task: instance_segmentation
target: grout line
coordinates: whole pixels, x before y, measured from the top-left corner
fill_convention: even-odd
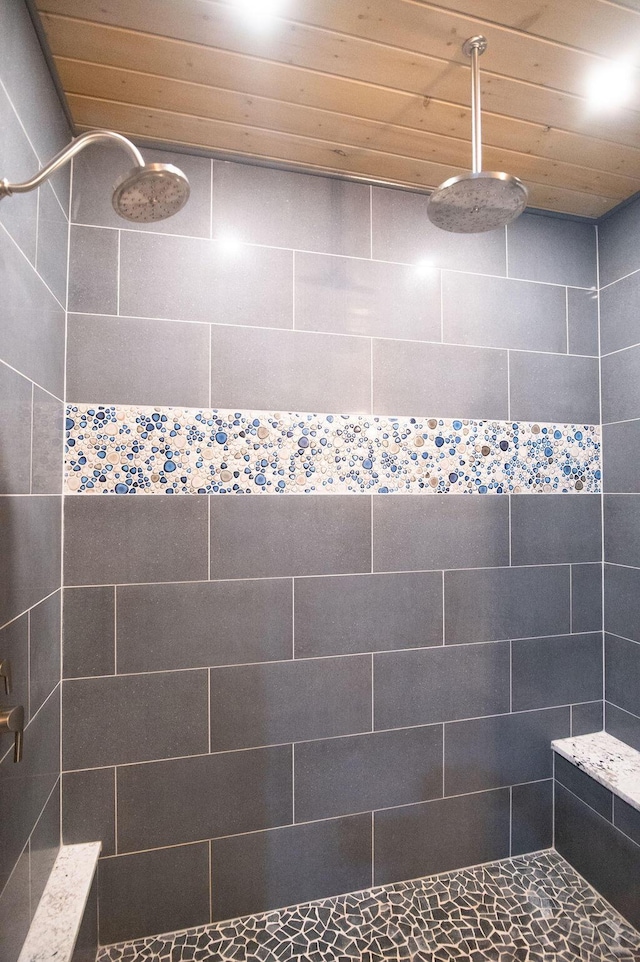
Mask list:
[[[569,634],[573,633],[573,578],[572,569],[573,567],[570,563],[569,568]]]
[[[212,738],[211,731],[212,727],[211,722],[211,669],[207,669],[207,724],[208,746],[208,753],[212,754]]]
[[[569,326],[569,289],[567,286],[565,289],[565,299],[566,321],[566,339],[567,347],[566,352],[568,355],[571,353],[569,349],[570,345]]]
[[[291,743],[291,754],[292,776],[292,824],[296,824],[295,811],[295,743]]]
[[[372,497],[370,500],[370,531],[371,553],[371,574],[375,574],[374,565],[374,500]]]
[[[295,257],[296,253],[294,249],[292,252],[292,326],[291,330],[296,330],[295,326],[296,314],[295,306],[296,300],[296,293],[295,274],[296,268]]]
[[[213,239],[213,192],[214,170],[214,163],[212,158],[210,161],[210,183],[209,212],[209,239]]]
[[[640,269],[636,269],[612,281],[605,285],[600,286],[599,281],[599,271],[597,271],[598,281],[597,280],[598,289],[600,292],[609,288],[634,275],[639,273]],[[596,248],[596,261],[598,267],[599,251],[599,247]],[[595,225],[596,235],[598,237],[598,224]]]
[[[371,882],[372,888],[375,884],[375,816],[374,811],[371,811]]]
[[[113,766],[114,778],[114,843],[115,853],[118,854],[118,806],[117,802],[118,796],[117,788],[118,784],[117,771],[117,766]]]
[[[375,732],[375,719],[374,696],[374,674],[375,658],[374,653],[371,653],[371,733]]]
[[[508,225],[505,225],[505,274],[506,278],[509,278],[509,262],[508,239]]]
[[[511,495],[509,494],[507,495],[508,503],[508,541],[509,563],[509,567],[513,566],[512,565],[512,514]]]
[[[509,857],[512,857],[513,843],[513,786],[509,786]]]
[[[442,587],[442,595],[441,599],[442,605],[442,646],[446,645],[446,635],[445,612],[446,608],[445,603],[445,580],[444,576],[445,574],[444,569],[441,573]]]
[[[208,369],[208,405],[210,409],[212,406],[212,325],[208,324],[208,362],[209,360]]]
[[[555,765],[556,753],[554,750],[552,753],[552,846],[555,850],[555,840],[556,818],[556,786]]]
[[[117,594],[118,596],[117,586],[113,585],[114,593],[113,601],[114,611],[114,635],[113,639],[114,651],[114,669],[113,674],[118,675],[117,664]]]
[[[209,886],[209,902],[210,924],[213,924],[213,874],[212,861],[213,857],[212,844],[212,839],[209,839],[208,846],[208,856],[209,876],[208,880]]]
[[[211,520],[211,497],[208,495],[207,512],[207,549],[208,555],[207,569],[208,581],[211,581],[211,543],[212,539]]]
[[[291,633],[292,643],[291,649],[292,653],[291,658],[293,661],[295,658],[295,578],[291,577],[291,589],[292,593],[291,597],[292,605]]]
[[[573,737],[573,730],[574,726],[573,711],[574,705],[570,706],[570,737]],[[554,763],[554,769],[555,767],[555,761]]]
[[[513,713],[513,640],[509,640],[509,713]]]
[[[121,255],[121,230],[118,228],[117,241],[117,262],[116,285],[116,316],[120,317],[120,295]]]
[[[0,358],[0,364],[12,371],[21,377],[53,398],[60,403],[64,405],[64,400],[45,388],[40,384],[4,360]]]
[[[31,721],[31,649],[31,610],[27,614],[27,676],[26,680],[27,690],[27,715],[28,721]]]
[[[370,259],[373,260],[373,187],[370,183],[369,188],[369,207],[370,229]]]
[[[29,493],[33,495],[33,452],[34,448],[33,444],[34,428],[34,414],[35,392],[35,387],[32,381],[31,386],[31,400],[30,423],[30,457],[29,480]]]
[[[444,285],[443,270],[439,270],[440,290],[440,343],[445,343],[444,328]]]
[[[602,488],[603,493],[605,484],[604,471],[603,413],[602,371],[602,345],[601,312],[600,263],[600,253],[599,232],[596,224],[595,230],[596,240],[596,285],[598,293],[597,302],[598,348],[599,359],[598,366],[599,407],[600,417],[601,452]],[[600,495],[601,506],[601,607],[602,611],[601,618],[602,644],[602,690],[603,712],[603,727],[605,722],[606,684],[606,655],[604,639],[605,623],[605,527],[604,494]]]

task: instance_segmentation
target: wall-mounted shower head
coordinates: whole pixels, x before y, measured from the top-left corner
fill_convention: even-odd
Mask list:
[[[190,191],[188,179],[179,168],[168,164],[146,164],[140,152],[130,140],[115,132],[104,130],[98,130],[85,133],[76,138],[36,175],[29,181],[14,184],[0,179],[0,200],[15,193],[23,193],[37,188],[57,170],[88,145],[97,142],[114,142],[128,152],[137,165],[118,180],[114,187],[112,202],[116,213],[125,219],[137,222],[154,222],[173,216],[187,203]]]

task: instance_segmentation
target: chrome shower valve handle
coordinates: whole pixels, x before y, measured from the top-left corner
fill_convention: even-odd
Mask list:
[[[14,755],[13,759],[14,763],[22,762],[23,752],[24,714],[24,709],[22,705],[0,709],[0,734],[7,733],[12,733],[14,736]]]

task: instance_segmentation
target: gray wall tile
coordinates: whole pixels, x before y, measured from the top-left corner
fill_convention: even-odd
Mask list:
[[[425,876],[507,857],[509,853],[510,806],[508,789],[445,799],[374,813],[374,847],[375,855],[374,880],[376,885]]]
[[[70,678],[113,674],[115,670],[115,588],[108,587],[64,588],[63,599],[63,677]]]
[[[547,638],[528,639],[512,642],[512,710],[517,711],[598,700],[602,693],[602,637],[600,631],[590,634],[578,634]]]
[[[602,357],[601,364],[602,390],[602,419],[603,423],[637,418],[640,413],[640,347],[632,347],[617,353]]]
[[[561,565],[523,568],[497,568],[484,571],[445,572],[445,640],[447,644],[560,634],[569,632],[569,568]]]
[[[4,172],[2,176],[10,182],[21,182],[32,176],[39,168],[38,160],[20,121],[4,89],[0,89],[0,128],[4,132],[0,146],[0,166]],[[33,192],[5,199],[0,215],[0,221],[33,265],[35,263],[37,230],[38,192]]]
[[[49,878],[60,847],[60,795],[59,786],[55,786],[32,832],[29,843],[31,914],[33,918]]]
[[[31,430],[32,383],[5,365],[0,362],[0,407],[3,413],[0,423],[0,494],[29,494],[30,488]]]
[[[373,499],[373,565],[376,570],[389,571],[491,566],[509,564],[508,533],[508,499],[497,497],[452,497],[448,495],[432,495],[425,497],[386,497]]]
[[[571,625],[573,632],[579,632],[598,631],[602,629],[602,585],[603,571],[601,562],[596,564],[587,564],[571,565],[571,604],[572,608]]]
[[[209,847],[206,842],[105,859],[99,863],[99,935],[101,945],[209,923],[210,917],[209,870]]]
[[[62,777],[62,842],[66,845],[94,841],[102,841],[101,857],[115,854],[115,768],[98,769],[65,773]]]
[[[609,821],[613,821],[613,793],[604,787],[587,774],[556,753],[554,757],[554,776],[557,781]]]
[[[598,293],[594,290],[584,290],[570,287],[567,292],[568,328],[568,347],[569,353],[582,355],[599,356],[598,317]]]
[[[22,704],[25,710],[25,718],[28,722],[29,712],[29,615],[27,613],[6,625],[0,632],[0,651],[2,651],[2,659],[8,659],[11,667],[12,679],[10,696],[4,696],[4,688],[0,689],[0,697],[4,704]],[[9,749],[10,741],[4,737],[0,746],[2,754]]]
[[[119,236],[117,231],[83,226],[72,226],[70,233],[68,299],[68,307],[70,311],[114,315],[118,313],[118,242]]]
[[[96,873],[92,883],[79,929],[71,962],[94,962],[98,949],[98,882]]]
[[[121,238],[120,265],[120,314],[192,321],[288,328],[292,328],[293,310],[293,258],[291,252],[241,245],[230,247],[215,241],[124,232]]]
[[[350,573],[369,571],[371,563],[370,530],[371,507],[369,498],[340,495],[326,497],[320,496],[288,496],[276,498],[214,498],[211,502],[211,578],[241,578]]]
[[[585,223],[526,213],[507,227],[509,276],[578,287],[594,287],[596,283],[596,232],[593,224]]]
[[[118,814],[117,839],[120,852],[265,829],[292,822],[292,775],[291,746],[276,747],[201,756],[143,765],[118,768],[117,790]]]
[[[463,234],[453,234],[442,231],[431,224],[427,216],[428,197],[423,194],[392,189],[373,187],[372,192],[372,243],[373,256],[384,260],[414,263],[426,262],[435,267],[456,270],[470,271],[504,276],[506,272],[506,255],[505,232],[498,230],[483,235]]]
[[[640,846],[640,814],[637,810],[615,795],[613,799],[614,809],[614,825],[622,831]]]
[[[113,185],[132,168],[132,160],[118,147],[105,144],[85,151],[75,158],[73,164],[74,183],[71,216],[76,223],[105,227],[123,228],[127,226],[138,231],[210,237],[211,161],[207,158],[152,148],[141,149],[146,163],[172,164],[182,170],[188,176],[190,187],[190,197],[185,207],[177,214],[166,220],[147,224],[141,223],[127,225],[115,212],[112,205]]]
[[[39,189],[38,228],[36,264],[37,271],[61,304],[66,307],[67,297],[67,274],[68,246],[66,242],[69,229],[67,217],[51,185],[46,183]]]
[[[576,736],[601,731],[603,728],[603,702],[600,700],[595,702],[573,705],[571,708],[571,732],[572,736]]]
[[[378,654],[374,656],[374,721],[376,730],[425,724],[506,712],[510,711],[510,655],[508,641],[493,644],[469,645],[435,649]]]
[[[441,340],[441,288],[440,271],[377,261],[330,256],[302,252],[295,255],[295,329],[433,341]]]
[[[30,611],[29,666],[30,690],[29,705],[29,714],[32,718],[61,680],[61,590],[57,592],[41,602]]]
[[[5,623],[56,590],[60,584],[61,516],[61,497],[47,496],[33,498],[0,496],[0,623]]]
[[[295,815],[297,822],[362,812],[425,800],[442,795],[442,726],[436,725],[416,728],[300,743],[295,746]]]
[[[371,817],[367,814],[303,825],[285,827],[274,830],[212,841],[212,914],[214,920],[226,919],[362,889],[372,884]]]
[[[604,565],[604,629],[619,635],[640,642],[640,570],[636,569],[609,564]]]
[[[245,242],[329,253],[363,257],[370,257],[370,188],[365,185],[305,174],[219,161],[215,161],[213,175],[213,236],[217,238],[228,236],[236,237]]]
[[[640,752],[640,716],[627,712],[607,702],[605,704],[605,730],[620,740],[624,742],[636,750]]]
[[[636,642],[614,636],[609,634],[605,634],[605,696],[607,701],[624,710],[640,716],[640,644]]]
[[[209,326],[168,321],[152,321],[139,318],[107,318],[98,316],[69,314],[68,321],[67,397],[75,402],[98,400],[103,403],[205,407],[209,404]]]
[[[30,926],[30,886],[29,853],[26,849],[19,858],[12,875],[7,884],[0,894],[0,929],[3,934],[1,945],[4,959],[8,962],[17,962]]]
[[[603,484],[605,492],[629,492],[640,493],[640,474],[636,468],[640,458],[640,419],[616,424],[604,425],[602,432],[603,458]]]
[[[598,225],[598,235],[600,266],[600,285],[605,286],[640,267],[640,259],[638,255],[638,238],[640,233],[639,202],[637,201],[620,210]]]
[[[519,495],[511,498],[511,560],[514,565],[534,565],[599,561],[602,556],[601,529],[601,496],[594,494],[578,494],[574,496],[548,494],[544,496]]]
[[[510,417],[516,420],[537,420],[567,423],[594,424],[600,423],[600,414],[598,378],[598,362],[596,358],[516,352],[510,354]]]
[[[265,580],[126,586],[117,589],[117,631],[118,671],[123,672],[148,671],[283,660],[292,657],[292,587],[290,579],[269,579]],[[176,625],[180,625],[181,641],[176,643]]]
[[[378,414],[411,415],[437,415],[442,417],[487,418],[502,419],[508,417],[507,358],[506,352],[465,346],[407,343],[388,340],[373,340],[373,411]]]
[[[622,279],[608,287],[604,288],[600,293],[601,348],[603,355],[631,346],[640,342],[640,325],[638,321],[640,306],[640,271]],[[640,266],[640,257],[637,264]]]
[[[448,342],[503,348],[563,352],[567,351],[566,292],[562,287],[494,277],[445,271],[443,275],[443,339]]]
[[[63,682],[63,769],[68,770],[99,767],[202,752],[208,750],[207,718],[207,672],[196,671],[67,680]]]
[[[64,442],[64,406],[61,401],[34,385],[33,404],[31,492],[35,494],[61,494],[62,480],[61,464]]]
[[[548,780],[512,786],[511,855],[513,856],[552,847],[553,841],[553,780]]]
[[[549,778],[552,776],[552,754],[550,743],[553,739],[567,737],[570,731],[570,712],[568,707],[526,712],[445,724],[445,795],[454,795]]]
[[[169,498],[152,497],[134,500],[130,496],[105,496],[98,497],[70,497],[65,500],[65,583],[71,585],[184,580],[205,580],[207,576],[207,497]],[[91,539],[85,538],[88,530],[94,532]]]
[[[632,566],[640,567],[640,496],[633,494],[607,494],[603,497],[605,541],[604,558],[606,562]]]
[[[299,658],[327,655],[423,647],[442,644],[442,577],[439,573],[422,572],[398,574],[383,574],[295,579],[295,655]]]
[[[369,413],[371,408],[371,377],[370,344],[366,339],[325,334],[287,331],[263,331],[256,328],[221,327],[212,327],[211,382],[211,399],[213,407],[319,413],[329,411],[355,413]]]
[[[210,675],[211,751],[219,751],[324,738],[370,731],[372,726],[371,691],[371,657],[363,655],[346,658],[326,658],[212,669]]]

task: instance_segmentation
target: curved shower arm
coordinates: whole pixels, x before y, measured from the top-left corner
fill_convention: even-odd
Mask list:
[[[15,193],[23,193],[28,192],[38,187],[56,171],[67,163],[77,154],[92,143],[101,142],[114,142],[131,155],[136,165],[140,167],[144,166],[144,160],[140,152],[131,141],[122,135],[108,130],[92,130],[77,137],[66,147],[62,150],[43,168],[30,180],[20,183],[10,183],[5,179],[0,179],[0,199]]]

